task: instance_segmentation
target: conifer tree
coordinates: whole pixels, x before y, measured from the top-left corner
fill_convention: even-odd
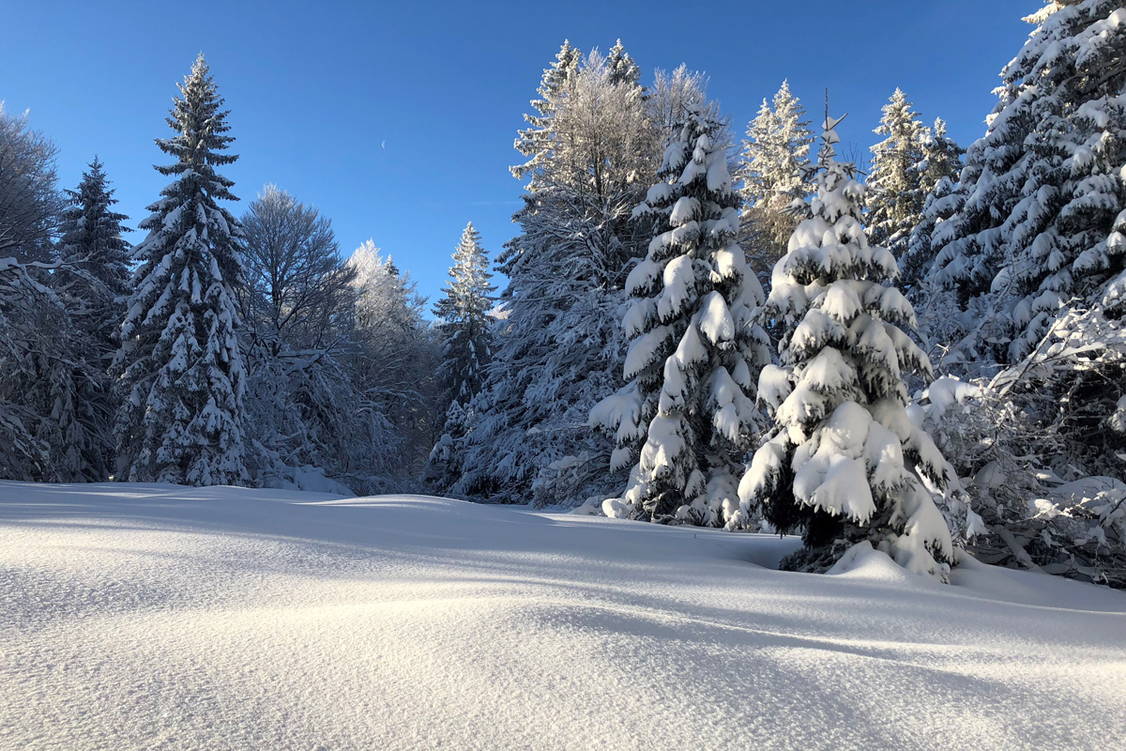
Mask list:
[[[744,224],[749,225],[746,233],[756,256],[761,255],[762,271],[766,271],[785,250],[785,244],[803,213],[796,209],[804,205],[812,189],[808,179],[812,138],[800,101],[791,92],[787,81],[783,81],[771,104],[764,99],[756,116],[748,126],[741,153],[737,178],[742,181],[740,193],[744,205],[743,212]]]
[[[765,334],[755,320],[763,291],[737,243],[739,201],[727,172],[724,125],[711,113],[698,109],[689,113],[667,147],[657,183],[651,187],[636,213],[656,215],[661,230],[650,243],[647,257],[631,271],[625,287],[636,298],[622,322],[627,336],[633,337],[623,368],[628,385],[592,410],[592,422],[616,433],[619,446],[613,460],[620,467],[636,461],[630,486],[622,498],[607,500],[602,507],[608,515],[664,522],[677,521],[718,526],[737,508],[736,481],[756,424],[754,381],[766,358]]]
[[[184,81],[167,122],[176,135],[155,142],[174,162],[156,169],[175,178],[148,209],[153,213],[139,225],[149,233],[134,253],[141,262],[121,329],[122,345],[115,360],[124,398],[116,422],[118,478],[130,481],[169,482],[193,485],[238,484],[248,480],[244,460],[243,405],[245,373],[236,334],[239,323],[234,289],[241,283],[239,223],[218,201],[236,199],[230,190],[234,183],[216,170],[238,159],[226,151],[232,141],[223,103],[201,53]]]
[[[52,239],[58,227],[61,204],[55,179],[55,146],[41,134],[30,129],[27,116],[13,117],[0,108],[0,474],[6,478],[38,481],[81,480],[84,431],[76,420],[76,377],[84,374],[83,362],[71,360],[84,342],[76,335],[71,307],[55,286],[61,266],[53,256]]]
[[[924,131],[921,146],[922,162],[916,170],[920,177],[920,186],[924,195],[929,195],[942,180],[957,180],[962,166],[962,155],[966,152],[948,135],[946,121],[940,117],[935,119],[933,126]]]
[[[64,358],[53,361],[39,379],[51,385],[50,421],[57,429],[48,441],[53,448],[52,466],[59,480],[103,480],[112,473],[113,440],[112,435],[113,416],[117,405],[107,373],[118,345],[118,330],[124,314],[129,278],[130,245],[123,238],[125,215],[113,211],[114,199],[100,161],[94,158],[76,190],[67,190],[68,202],[60,227],[59,266],[51,280],[70,312],[67,321],[60,321],[55,337]]]
[[[606,63],[609,70],[609,80],[611,84],[624,84],[630,86],[640,86],[640,69],[625,49],[620,38],[618,39],[608,54]]]
[[[880,124],[873,132],[886,138],[870,148],[873,155],[867,186],[869,234],[873,243],[887,246],[898,258],[906,246],[908,235],[920,220],[926,193],[921,169],[924,157],[923,150],[925,130],[906,95],[897,87],[885,106]]]
[[[440,333],[443,339],[443,359],[441,371],[447,381],[448,401],[466,402],[479,390],[490,355],[490,320],[488,312],[492,305],[489,265],[487,256],[480,244],[480,235],[470,221],[464,229],[453,257],[454,262],[450,270],[450,284],[443,289],[444,295],[435,305],[433,313],[444,321],[440,326]]]
[[[921,217],[909,233],[905,249],[901,252],[899,259],[901,285],[907,290],[909,298],[918,303],[924,293],[923,277],[933,260],[931,236],[938,224],[950,218],[958,204],[956,183],[962,166],[961,159],[964,150],[947,135],[947,127],[943,118],[937,118],[932,128],[925,133],[922,145],[922,161],[916,171],[920,180],[920,186],[925,196]]]
[[[936,227],[931,240],[935,250],[934,276],[942,285],[927,303],[941,311],[956,309],[958,316],[934,316],[951,321],[948,334],[960,361],[1016,362],[1037,346],[1054,322],[1071,310],[1091,304],[1122,268],[1126,245],[1119,241],[1126,201],[1122,167],[1126,160],[1126,64],[1126,11],[1114,0],[1048,0],[1042,10],[1024,19],[1037,25],[1018,55],[1003,70],[998,103],[988,121],[987,133],[970,147],[956,192],[959,204],[949,220]]]
[[[537,122],[551,145],[513,173],[528,179],[523,208],[514,216],[521,233],[507,244],[497,261],[508,282],[499,297],[503,320],[497,324],[494,352],[484,385],[462,413],[461,439],[443,442],[444,471],[434,482],[446,494],[508,502],[572,505],[607,493],[621,478],[608,472],[609,441],[587,429],[586,416],[596,400],[612,389],[624,349],[616,319],[624,297],[622,286],[631,260],[640,254],[641,224],[630,217],[645,185],[639,181],[653,172],[653,132],[642,87],[628,82],[616,82],[605,58],[593,52],[574,70],[560,63],[546,71],[535,106],[541,113],[551,91],[550,117]]]
[[[117,202],[108,186],[102,163],[95,157],[84,174],[76,190],[66,190],[70,204],[63,216],[59,254],[64,266],[60,273],[67,293],[80,301],[83,307],[83,327],[92,338],[87,344],[98,351],[97,358],[104,361],[103,370],[117,347],[118,326],[124,317],[125,303],[129,290],[131,247],[124,237],[126,216],[111,209]]]
[[[929,360],[902,329],[914,325],[912,306],[890,282],[897,276],[896,260],[886,248],[869,245],[861,220],[865,188],[855,180],[855,167],[835,160],[836,122],[826,118],[821,164],[811,216],[798,225],[789,243],[790,250],[776,265],[767,309],[782,320],[785,330],[779,346],[780,365],[767,365],[761,372],[757,394],[773,411],[775,426],[769,439],[757,451],[739,486],[743,518],[758,511],[780,532],[802,530],[807,550],[789,565],[819,569],[844,552],[839,544],[869,541],[911,570],[945,576],[945,565],[953,562],[951,534],[932,497],[948,484],[947,465],[930,437],[910,420],[905,409],[908,394],[902,376],[910,370],[929,372]]]

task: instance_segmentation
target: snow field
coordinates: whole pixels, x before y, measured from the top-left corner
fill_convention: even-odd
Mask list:
[[[792,574],[769,568],[796,544],[792,540],[479,505],[440,498],[397,496],[337,500],[313,493],[151,485],[0,485],[0,749],[231,748],[333,749],[390,748],[518,749],[829,748],[1108,748],[1126,733],[1126,598],[1119,591],[968,562],[956,569],[950,586],[906,573],[882,554],[857,549],[834,575]]]

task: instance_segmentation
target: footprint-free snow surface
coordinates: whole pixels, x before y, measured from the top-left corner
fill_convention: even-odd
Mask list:
[[[902,573],[880,554],[861,556],[845,574],[805,575],[772,570],[792,540],[548,513],[415,496],[338,499],[298,492],[144,485],[0,485],[0,749],[447,749],[1124,748],[1126,743],[1126,595],[1106,588],[968,563],[947,586]]]

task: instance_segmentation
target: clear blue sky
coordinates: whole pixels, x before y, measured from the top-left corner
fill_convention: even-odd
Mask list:
[[[982,133],[1000,67],[1014,56],[1030,29],[1019,18],[1041,6],[1040,0],[825,0],[720,2],[685,11],[686,3],[621,1],[518,3],[468,2],[191,2],[187,4],[0,0],[5,33],[0,48],[0,96],[9,112],[30,110],[32,124],[60,146],[59,171],[63,186],[72,187],[95,152],[105,163],[124,210],[135,224],[166,181],[151,166],[164,161],[151,139],[168,135],[163,117],[197,51],[204,51],[229,107],[239,161],[226,171],[243,201],[231,208],[239,215],[264,184],[273,182],[330,216],[344,254],[369,237],[407,269],[432,300],[444,282],[450,254],[467,219],[475,221],[492,255],[515,233],[509,217],[519,204],[520,185],[506,170],[518,157],[511,144],[544,68],[565,36],[583,49],[608,49],[619,36],[650,80],[654,68],[671,69],[683,62],[710,75],[710,90],[740,133],[764,96],[772,95],[784,77],[812,111],[819,112],[825,86],[830,89],[835,113],[846,111],[842,154],[867,152],[882,105],[896,85],[903,87],[926,119],[942,115],[963,145]]]

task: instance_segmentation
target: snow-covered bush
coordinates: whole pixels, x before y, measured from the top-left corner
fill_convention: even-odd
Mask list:
[[[956,533],[962,532],[967,550],[985,562],[1044,571],[1121,587],[1126,585],[1126,504],[1122,503],[1126,488],[1118,478],[1097,475],[1098,468],[1084,463],[1084,454],[1060,428],[1058,395],[1035,388],[1009,390],[1018,374],[1007,372],[991,381],[964,382],[946,375],[931,385],[911,408],[912,417],[931,433],[943,454],[952,459],[965,497],[973,499],[972,511],[965,516],[967,527],[951,524]],[[1106,470],[1120,475],[1126,454],[1096,454],[1119,464]]]

